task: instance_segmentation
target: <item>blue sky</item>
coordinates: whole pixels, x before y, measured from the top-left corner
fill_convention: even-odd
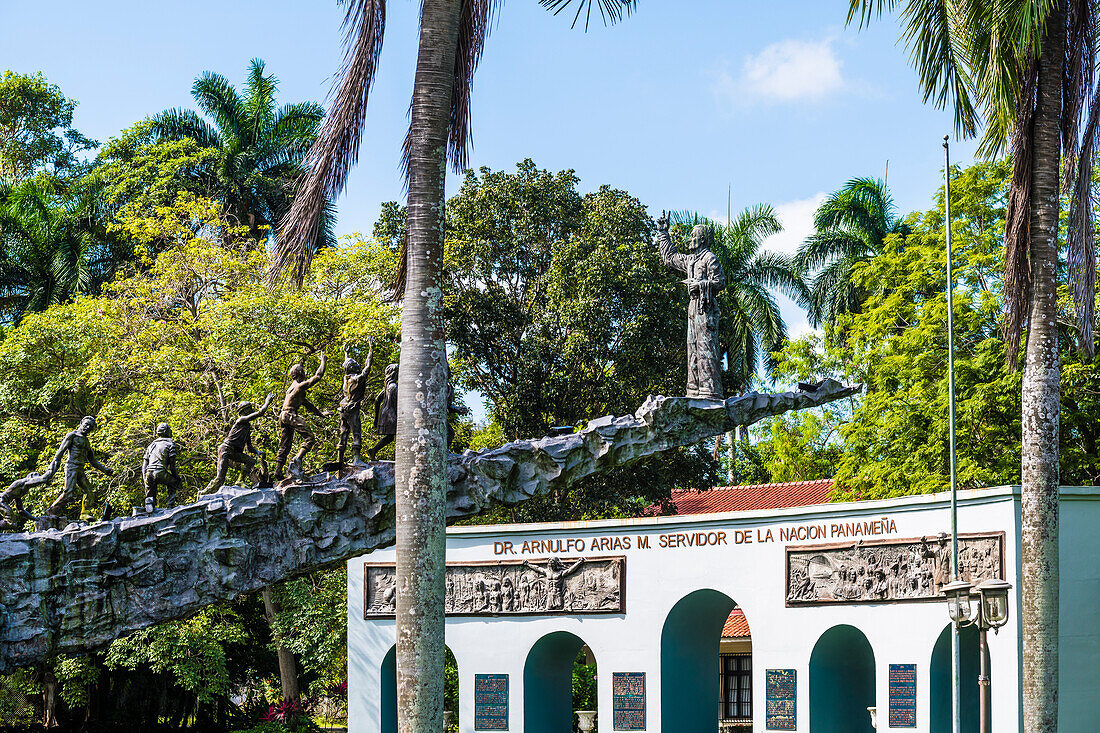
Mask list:
[[[575,168],[586,191],[607,183],[635,194],[656,214],[663,208],[725,216],[728,189],[735,209],[762,201],[776,205],[787,229],[768,245],[790,252],[807,232],[815,203],[853,176],[882,176],[889,160],[889,183],[901,212],[929,207],[942,173],[941,137],[951,131],[951,115],[924,105],[894,17],[886,17],[861,31],[843,26],[847,3],[792,0],[782,3],[747,3],[728,0],[641,0],[638,12],[618,26],[571,29],[566,15],[551,16],[533,0],[509,0],[500,13],[475,80],[471,165],[510,168],[526,156],[547,169]],[[75,126],[102,142],[141,118],[169,107],[191,107],[190,84],[204,69],[219,72],[240,84],[250,58],[261,57],[279,78],[282,101],[324,100],[341,59],[341,10],[334,0],[221,0],[20,3],[0,0],[0,68],[41,72],[79,102]],[[369,231],[382,201],[403,198],[398,167],[416,55],[418,2],[393,0],[359,164],[339,205],[339,232]],[[783,309],[793,334],[806,329],[804,314],[786,301]],[[974,143],[965,141],[953,147],[953,160],[965,164],[973,155]],[[458,179],[452,175],[447,191],[456,191]]]

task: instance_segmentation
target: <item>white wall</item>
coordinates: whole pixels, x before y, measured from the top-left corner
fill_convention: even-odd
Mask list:
[[[626,555],[626,614],[608,615],[483,618],[449,617],[446,642],[456,657],[460,678],[460,731],[473,732],[473,677],[477,673],[510,674],[510,731],[523,731],[523,670],[528,650],[544,635],[560,629],[574,633],[592,648],[598,665],[599,733],[612,733],[612,672],[647,672],[647,731],[661,730],[660,643],[664,620],[675,603],[696,589],[711,588],[727,594],[743,608],[752,633],[755,730],[764,731],[765,669],[796,668],[798,731],[809,731],[809,658],[819,636],[835,624],[852,624],[864,633],[874,650],[881,731],[886,729],[889,664],[915,663],[918,677],[917,731],[928,731],[929,690],[928,675],[933,645],[948,620],[943,602],[785,607],[785,545],[821,544],[822,540],[780,542],[780,527],[889,517],[896,531],[872,539],[901,539],[935,535],[949,528],[948,503],[943,495],[759,512],[577,523],[452,528],[448,533],[448,562],[545,557],[542,553],[494,556],[494,541],[511,540],[519,550],[524,539],[585,538],[610,536],[631,537],[631,550],[584,552],[587,557]],[[1077,679],[1065,688],[1076,699],[1092,696],[1083,708],[1063,695],[1062,705],[1072,715],[1098,716],[1095,675],[1082,673],[1097,660],[1096,603],[1100,602],[1100,573],[1094,560],[1100,547],[1092,517],[1100,511],[1100,495],[1087,490],[1073,498],[1071,517],[1064,512],[1062,546],[1086,534],[1092,544],[1077,562],[1063,562],[1063,584],[1072,584],[1076,605],[1063,616],[1063,634],[1075,633],[1079,648],[1065,657]],[[393,620],[363,620],[363,558],[349,561],[349,733],[379,732],[379,667],[395,639]],[[1004,531],[1006,579],[1018,589],[1018,501],[1011,487],[960,493],[960,533]],[[995,691],[1018,690],[1019,626],[1013,622],[989,639]],[[660,549],[658,537],[662,534],[721,529],[730,539],[738,529],[751,531],[752,543]],[[1018,728],[1018,698],[996,693],[992,728],[1006,732]],[[370,562],[393,562],[393,549],[370,554]],[[757,542],[757,530],[772,529],[774,542]],[[637,536],[649,536],[649,549],[638,549]],[[1016,618],[1018,600],[1010,611]]]

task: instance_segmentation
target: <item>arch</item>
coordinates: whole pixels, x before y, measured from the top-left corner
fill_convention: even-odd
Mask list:
[[[875,662],[872,648],[864,634],[852,625],[838,625],[827,630],[817,641],[811,655],[809,667],[809,719],[811,733],[874,733],[867,708],[876,705]],[[884,728],[885,715],[880,715],[880,727]]]
[[[718,665],[720,641],[723,625],[736,604],[727,594],[711,589],[701,589],[688,594],[672,607],[663,625],[661,640],[661,729],[667,731],[682,731],[686,733],[714,733],[718,730],[720,681]]]
[[[382,662],[380,673],[380,733],[398,733],[397,718],[396,645],[390,647]],[[448,703],[453,707],[454,718],[453,728],[457,720],[458,685],[457,662],[449,647],[445,647],[445,708],[449,710]],[[453,681],[453,689],[449,688]]]
[[[929,721],[931,733],[952,733],[951,652],[951,627],[949,623],[939,635],[933,649],[929,671],[930,710]],[[972,626],[962,628],[960,635],[960,669],[961,703],[960,733],[979,733],[979,692],[978,679],[980,668],[978,630]]]
[[[525,662],[523,677],[524,733],[571,733],[573,729],[573,665],[586,642],[576,635],[565,631],[556,631],[543,636],[532,647]]]

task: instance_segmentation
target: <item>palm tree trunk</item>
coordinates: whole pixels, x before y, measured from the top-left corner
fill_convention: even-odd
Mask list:
[[[1031,291],[1022,392],[1022,564],[1023,693],[1024,721],[1026,733],[1055,733],[1057,729],[1058,673],[1058,597],[1059,571],[1058,548],[1060,360],[1057,328],[1056,277],[1059,204],[1060,132],[1065,23],[1064,7],[1060,3],[1048,14],[1039,63],[1038,95],[1032,142],[1034,160],[1030,201],[1030,261]]]
[[[407,153],[409,157],[409,190],[407,212],[407,277],[403,307],[396,445],[396,592],[398,729],[404,733],[438,733],[442,728],[444,661],[444,590],[446,467],[446,416],[448,380],[442,313],[443,213],[446,158],[461,0],[425,0],[422,5],[420,38]]]
[[[272,586],[265,586],[262,592],[262,597],[265,609],[265,615],[276,647],[283,701],[287,702],[299,700],[300,694],[296,662],[293,652],[278,642],[275,638],[275,618],[279,611],[272,596]]]

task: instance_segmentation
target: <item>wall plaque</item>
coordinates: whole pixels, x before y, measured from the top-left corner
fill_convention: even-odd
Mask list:
[[[765,713],[767,730],[796,730],[796,669],[767,669],[765,683],[766,708]]]
[[[946,534],[935,537],[810,546],[790,546],[786,548],[786,602],[787,606],[841,603],[862,603],[942,600],[939,588],[948,582],[950,574],[950,543]],[[959,569],[961,578],[976,585],[984,579],[1004,579],[1003,533],[959,535]]]
[[[450,616],[484,615],[493,616],[545,614],[612,614],[625,612],[625,557],[573,558],[551,558],[529,561],[456,563],[447,565],[445,581],[445,611]],[[369,564],[364,565],[364,618],[394,617],[396,580],[394,564]]]
[[[917,676],[915,664],[889,664],[889,696],[888,725],[892,728],[913,728],[917,726],[916,717]]]
[[[491,731],[496,730],[508,730],[508,724],[509,704],[508,700],[509,690],[509,676],[505,674],[474,674],[474,729]]]
[[[646,705],[645,672],[615,672],[612,676],[613,714],[613,731],[640,731],[646,729]]]

